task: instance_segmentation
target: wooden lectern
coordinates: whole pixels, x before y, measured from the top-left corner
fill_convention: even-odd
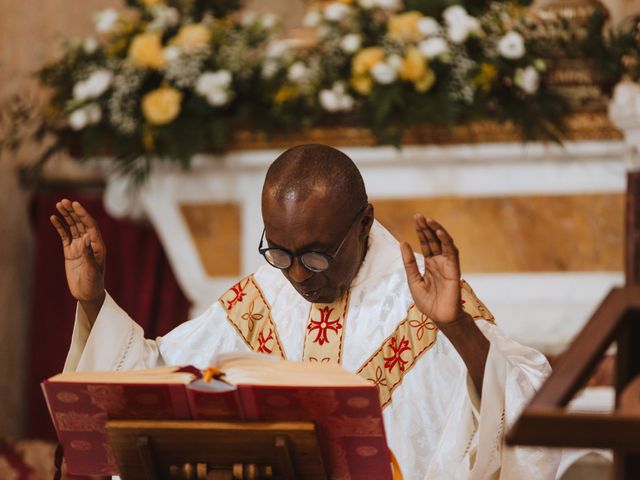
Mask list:
[[[580,447],[613,449],[615,478],[619,480],[640,480],[640,172],[631,172],[628,176],[627,208],[626,287],[612,290],[563,356],[547,380],[524,411],[507,436],[507,443],[513,445],[533,445],[559,447]],[[584,384],[613,341],[617,342],[615,387],[616,391],[616,408],[614,412],[604,415],[569,413],[565,407]]]
[[[296,479],[327,479],[315,427],[312,422],[223,422],[188,420],[112,420],[107,423],[108,436],[123,480],[220,480],[224,479],[253,480],[268,478],[291,480]]]

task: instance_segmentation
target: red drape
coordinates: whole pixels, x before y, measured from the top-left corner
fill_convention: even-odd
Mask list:
[[[48,217],[55,212],[55,202],[65,197],[80,201],[98,222],[107,248],[106,271],[106,288],[119,305],[145,329],[146,336],[151,338],[165,333],[187,319],[190,304],[178,286],[159,241],[151,226],[112,218],[104,210],[101,193],[76,192],[67,190],[40,193],[35,196],[32,206],[33,225],[36,242],[32,298],[32,308],[28,351],[29,365],[27,387],[28,411],[27,432],[29,436],[54,439],[55,435],[39,385],[42,380],[61,371],[63,367],[71,336],[76,305],[67,288],[60,240]]]

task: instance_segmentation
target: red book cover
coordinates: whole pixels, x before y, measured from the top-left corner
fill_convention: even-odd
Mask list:
[[[329,478],[336,479],[367,480],[374,478],[383,480],[392,478],[389,455],[377,389],[373,386],[333,387],[298,387],[239,385],[238,390],[244,418],[250,420],[273,421],[312,421],[316,424],[322,453]]]
[[[62,382],[48,380],[42,383],[43,390],[57,434],[59,442],[62,446],[69,472],[76,475],[118,475],[118,469],[111,449],[107,441],[106,422],[108,418],[126,418],[149,419],[174,418],[178,419],[191,418],[184,384],[121,384]]]

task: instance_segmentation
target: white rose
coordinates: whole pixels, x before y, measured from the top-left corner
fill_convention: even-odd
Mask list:
[[[367,10],[372,8],[376,5],[376,1],[374,0],[358,0],[358,5],[363,9]]]
[[[352,109],[354,104],[354,98],[349,95],[344,94],[340,98],[340,110],[344,111],[348,111]]]
[[[242,25],[247,26],[248,26],[256,22],[257,17],[257,13],[253,11],[247,11],[242,15],[241,20]]]
[[[449,46],[445,39],[438,37],[434,37],[425,40],[421,42],[418,46],[422,54],[428,59],[432,59],[445,54],[449,53]]]
[[[82,47],[84,52],[89,55],[95,53],[99,46],[98,42],[97,41],[94,37],[87,37],[83,42]]]
[[[397,71],[401,68],[404,62],[403,58],[400,56],[396,54],[389,56],[386,62],[390,67]]]
[[[397,72],[395,68],[387,63],[383,62],[378,62],[371,70],[372,77],[380,84],[389,84],[396,80],[397,76]]]
[[[348,34],[343,37],[340,43],[340,47],[344,52],[349,53],[353,53],[357,51],[360,47],[362,42],[362,38],[359,34],[351,33],[353,34]]]
[[[83,107],[86,113],[88,124],[95,124],[99,122],[102,118],[102,111],[100,107],[97,103],[92,103]]]
[[[434,18],[430,17],[422,17],[418,22],[418,28],[421,34],[426,37],[436,35],[440,32],[440,26]]]
[[[470,34],[479,32],[481,29],[480,24],[477,19],[469,15],[463,7],[458,5],[448,7],[443,13],[443,17],[447,26],[447,36],[453,43],[460,44],[466,41]]]
[[[110,8],[101,11],[97,13],[94,17],[95,27],[97,32],[104,33],[108,32],[114,28],[119,18],[118,12],[114,8]]]
[[[81,130],[87,126],[88,122],[88,117],[87,113],[84,108],[79,108],[71,113],[69,117],[69,124],[72,129],[77,131]]]
[[[340,110],[340,100],[339,96],[334,90],[325,89],[320,92],[319,96],[319,100],[321,107],[330,112],[335,112]]]
[[[200,75],[196,81],[195,88],[196,92],[201,95],[207,96],[213,92],[215,92],[228,89],[232,80],[232,76],[230,72],[226,70],[221,70],[216,72],[205,72]]]
[[[539,88],[540,75],[534,66],[529,66],[524,69],[520,68],[516,70],[514,78],[514,83],[519,87],[526,93],[531,95],[536,93]]]
[[[505,34],[498,42],[498,48],[499,52],[504,58],[511,59],[518,59],[524,56],[525,52],[525,46],[523,37],[518,32],[510,31]]]
[[[275,58],[280,57],[287,53],[289,49],[287,42],[280,40],[276,40],[268,44],[265,54],[267,58]]]
[[[166,62],[171,62],[177,60],[180,56],[182,52],[182,51],[179,47],[173,46],[167,46],[163,51],[163,55]]]
[[[261,70],[262,77],[266,79],[272,78],[277,72],[279,68],[279,65],[277,61],[271,59],[267,59],[264,63]]]
[[[401,7],[400,0],[375,0],[376,5],[380,8],[382,9],[391,10],[397,10]]]
[[[262,27],[266,30],[270,30],[274,28],[278,20],[278,18],[275,14],[269,13],[261,16],[260,23]]]
[[[229,100],[230,96],[228,91],[223,89],[218,88],[209,92],[206,96],[207,101],[210,105],[215,106],[222,106],[226,104]]]
[[[310,74],[310,69],[301,62],[296,62],[290,66],[287,75],[288,80],[292,82],[297,83],[305,82],[308,78]]]
[[[91,98],[96,98],[103,94],[110,86],[113,78],[113,74],[111,71],[104,69],[100,70],[94,71],[86,81],[88,92]]]
[[[320,24],[322,20],[322,16],[320,12],[316,9],[312,9],[306,14],[303,20],[303,26],[310,28],[315,28]]]
[[[349,12],[349,7],[342,3],[337,2],[333,2],[326,6],[324,12],[324,16],[327,20],[337,22],[341,21]]]

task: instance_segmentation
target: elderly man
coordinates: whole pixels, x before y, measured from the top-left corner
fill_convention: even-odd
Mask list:
[[[104,290],[104,262],[106,250],[95,222],[79,203],[64,199],[56,205],[61,217],[50,217],[63,242],[67,279],[72,295],[80,302],[65,370],[125,370],[166,364],[206,366],[213,354],[249,349],[296,360],[338,363],[378,385],[389,445],[395,454],[407,479],[554,478],[559,455],[539,449],[506,449],[501,442],[504,430],[550,370],[542,354],[504,338],[495,325],[492,316],[460,276],[458,252],[451,237],[440,224],[419,214],[414,219],[423,257],[416,257],[407,243],[399,244],[383,226],[376,222],[358,168],[344,153],[323,145],[303,145],[286,151],[269,167],[262,194],[263,234],[258,249],[268,263],[232,287],[201,316],[183,324],[165,336],[154,340],[145,339],[142,329],[122,311]]]

